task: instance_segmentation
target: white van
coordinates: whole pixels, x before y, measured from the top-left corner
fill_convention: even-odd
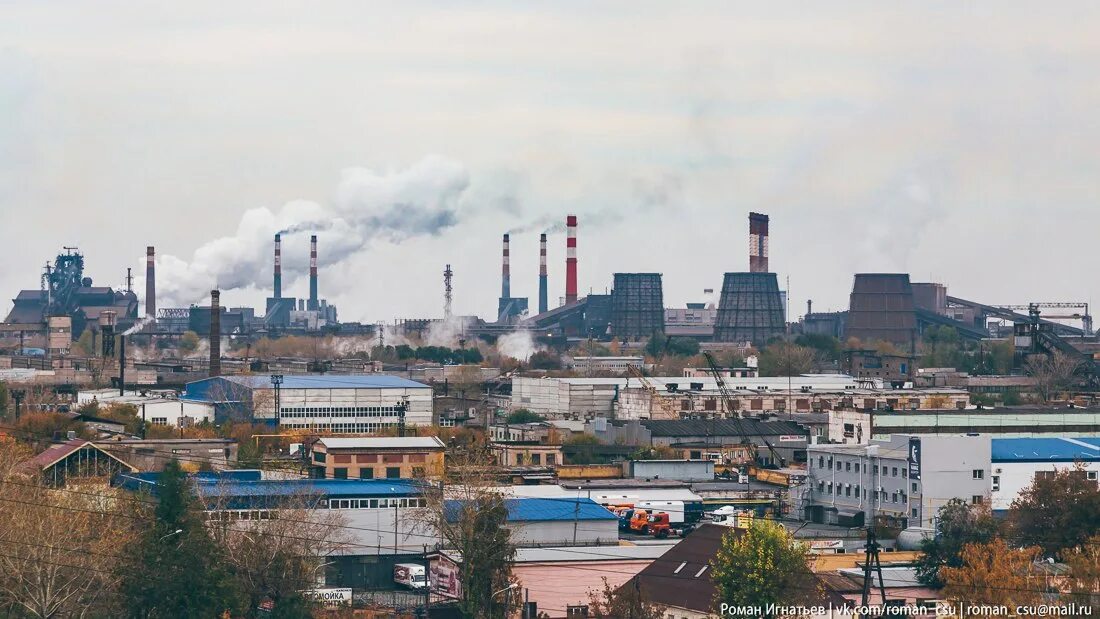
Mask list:
[[[426,570],[424,565],[411,563],[402,563],[394,565],[394,574],[393,578],[395,583],[411,589],[425,589],[428,585],[428,579],[426,575]]]

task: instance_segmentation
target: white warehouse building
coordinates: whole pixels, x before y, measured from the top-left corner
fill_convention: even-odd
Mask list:
[[[100,406],[109,406],[113,404],[127,404],[136,407],[138,417],[143,417],[149,424],[187,427],[206,421],[212,422],[214,418],[214,407],[209,403],[179,399],[173,390],[157,390],[145,392],[127,391],[123,396],[117,389],[78,390],[76,403],[81,406],[97,402]]]
[[[648,418],[648,414],[638,412],[649,404],[649,395],[640,379],[631,377],[583,378],[557,377],[517,377],[512,380],[511,410],[526,409],[550,419],[574,419],[581,420],[599,417],[634,418]],[[725,378],[724,382],[731,391],[748,390],[762,391],[786,389],[834,390],[856,388],[857,379],[846,375],[822,374],[797,376],[790,379],[783,377]],[[704,390],[718,392],[715,378],[690,378],[674,377],[646,377],[646,384],[661,391]],[[625,400],[621,398],[627,390],[644,396],[644,403]]]
[[[1035,479],[1051,475],[1060,470],[1075,470],[1074,474],[1081,475],[1096,485],[1100,471],[1100,437],[1069,438],[1065,437],[1046,437],[1042,438],[993,438],[991,442],[991,497],[992,509],[996,512],[1007,510],[1024,489],[1031,485]],[[1080,471],[1076,472],[1076,467],[1080,467]]]
[[[256,422],[335,433],[367,433],[399,425],[403,410],[405,425],[430,425],[433,420],[433,392],[431,386],[395,376],[371,374],[367,375],[283,375],[277,390],[271,376],[263,375],[213,377],[189,383],[181,399],[205,402],[214,406],[216,419],[250,419]]]

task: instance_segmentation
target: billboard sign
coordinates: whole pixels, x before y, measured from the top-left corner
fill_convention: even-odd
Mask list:
[[[318,603],[325,607],[337,607],[352,604],[352,588],[318,588],[304,591],[303,596],[307,599]]]
[[[912,436],[909,440],[908,457],[909,479],[921,480],[921,447],[920,438]]]
[[[433,593],[452,599],[459,599],[462,595],[462,589],[458,564],[443,553],[438,553],[430,559],[430,585]]]

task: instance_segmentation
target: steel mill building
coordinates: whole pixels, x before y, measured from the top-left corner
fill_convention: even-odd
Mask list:
[[[305,428],[334,433],[365,433],[400,425],[403,416],[406,425],[430,425],[432,421],[432,389],[428,385],[390,375],[282,375],[281,379],[266,375],[244,375],[213,377],[189,383],[180,399],[209,403],[214,406],[216,420],[248,420],[291,428]]]

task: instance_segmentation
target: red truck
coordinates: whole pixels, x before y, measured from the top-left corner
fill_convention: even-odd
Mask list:
[[[683,537],[687,535],[693,530],[694,526],[684,524],[677,527],[672,526],[669,519],[669,514],[665,512],[660,512],[648,516],[647,526],[648,532],[657,538],[665,538],[672,536]]]

